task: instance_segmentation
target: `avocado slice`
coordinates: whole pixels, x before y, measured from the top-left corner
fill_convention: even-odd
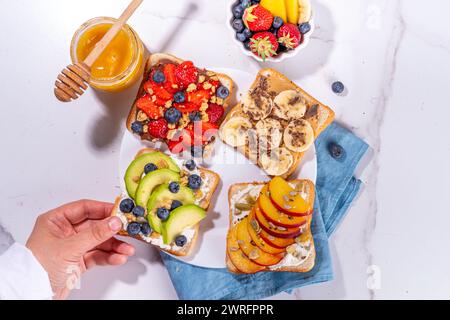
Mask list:
[[[154,190],[149,199],[147,205],[147,219],[152,228],[155,232],[162,233],[162,221],[158,218],[156,213],[158,208],[164,205],[166,202],[176,200],[180,201],[183,205],[194,204],[195,200],[194,194],[192,190],[187,187],[180,185],[180,189],[178,193],[174,193],[170,192],[167,182],[157,187]]]
[[[155,188],[159,185],[172,182],[180,182],[180,174],[173,171],[169,169],[160,169],[149,173],[142,178],[135,193],[135,201],[138,206],[146,207],[151,194]]]
[[[161,169],[166,168],[178,173],[180,172],[180,169],[176,163],[167,155],[161,152],[150,152],[142,155],[133,160],[127,169],[124,180],[125,180],[125,185],[129,196],[134,199],[135,198],[135,194],[142,176],[144,172],[144,167],[149,163],[153,163]]]
[[[206,211],[200,207],[194,204],[184,205],[172,211],[168,220],[165,222],[163,224],[162,230],[163,240],[165,244],[169,244],[173,242],[178,235],[182,233],[185,229],[193,226],[199,222],[206,217]]]

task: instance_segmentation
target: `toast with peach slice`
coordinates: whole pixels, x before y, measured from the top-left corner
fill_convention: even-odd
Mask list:
[[[229,190],[230,226],[227,237],[227,247],[226,264],[229,271],[238,274],[250,274],[260,272],[309,272],[314,266],[316,256],[313,237],[310,228],[315,195],[315,186],[310,180],[295,180],[287,182],[283,179],[278,177],[267,183],[263,182],[241,183],[232,185]],[[295,203],[299,209],[295,213],[299,216],[294,216],[290,213],[278,211],[281,218],[277,219],[273,211],[271,221],[267,219],[268,215],[260,207],[260,196],[268,197],[271,203],[276,196],[270,196],[270,183],[275,183],[274,190],[286,190],[289,186],[289,196],[285,197],[291,211],[295,208]],[[288,228],[283,226],[289,218],[295,219],[304,219],[300,225],[296,223]],[[301,209],[305,215],[300,216]]]

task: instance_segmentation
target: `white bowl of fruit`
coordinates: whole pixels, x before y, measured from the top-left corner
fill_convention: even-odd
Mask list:
[[[314,29],[314,25],[312,17],[312,9],[310,0],[233,0],[227,21],[227,25],[232,32],[234,40],[241,48],[245,54],[254,58],[259,61],[280,62],[287,58],[293,57],[301,50],[307,46]]]

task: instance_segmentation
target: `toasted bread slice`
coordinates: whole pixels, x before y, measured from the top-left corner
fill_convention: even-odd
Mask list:
[[[217,187],[221,177],[216,173],[207,169],[199,167],[198,169],[201,177],[209,184],[209,192],[205,194],[202,200],[196,204],[207,211],[210,205],[212,197]],[[177,256],[185,256],[190,254],[195,246],[199,230],[199,224],[198,224],[192,228],[193,232],[193,235],[190,241],[182,248],[171,246],[171,248],[159,248],[162,250]],[[124,198],[121,196],[116,198],[115,204],[111,214],[114,216],[118,216],[124,222],[125,217],[120,211],[119,207],[120,201]],[[146,148],[141,150],[137,153],[136,158],[143,154],[158,151],[157,149],[150,148]],[[155,239],[161,239],[162,237],[159,233],[153,232],[150,238]],[[129,236],[125,227],[118,233],[123,236]],[[132,237],[142,241],[148,243],[142,236],[138,235]],[[198,195],[196,192],[195,194],[196,198]]]
[[[127,129],[133,134],[143,140],[148,140],[154,142],[158,141],[160,139],[152,138],[149,134],[142,136],[136,135],[131,129],[131,125],[136,119],[137,114],[138,110],[136,104],[137,100],[145,94],[144,84],[149,77],[151,69],[159,64],[171,63],[175,64],[179,64],[185,61],[172,55],[164,53],[154,53],[149,56],[145,66],[143,78],[138,92],[127,119],[126,124]],[[229,91],[229,96],[224,100],[223,105],[226,114],[233,98],[235,85],[232,79],[228,76],[224,74],[217,73],[213,71],[209,70],[204,70],[207,72],[213,72],[219,79],[222,85],[226,87]],[[211,141],[205,148],[204,157],[208,157],[212,153],[213,144]]]
[[[259,265],[254,266],[254,262],[249,259],[236,247],[232,248],[233,236],[236,224],[247,216],[249,212],[242,212],[238,216],[232,200],[234,195],[241,194],[240,199],[243,199],[246,194],[250,194],[253,197],[259,193],[266,182],[254,182],[252,183],[240,183],[232,185],[229,189],[228,195],[230,212],[229,213],[229,219],[230,227],[227,239],[227,247],[226,264],[229,271],[236,274],[244,274],[260,272],[297,272],[301,273],[310,271],[314,267],[316,254],[315,250],[313,237],[310,229],[311,221],[306,225],[303,234],[310,238],[310,248],[306,259],[303,260],[299,265],[291,266],[287,265],[278,267],[274,269],[267,267],[263,267]],[[308,200],[313,204],[315,197],[315,191],[314,184],[309,180],[297,180],[288,181],[292,184],[305,190],[308,196]],[[237,263],[233,263],[231,255],[237,256]],[[243,262],[240,258],[244,259]]]
[[[307,106],[307,110],[304,119],[310,123],[314,131],[315,138],[317,138],[326,127],[331,124],[334,119],[335,114],[331,109],[320,102],[310,95],[284,75],[276,70],[269,68],[260,70],[255,80],[249,90],[252,90],[259,86],[263,80],[267,85],[266,92],[273,98],[279,93],[286,90],[297,90],[305,100]],[[283,179],[289,177],[298,167],[304,155],[304,152],[298,153],[289,150],[293,156],[293,162],[286,173],[282,175]],[[241,102],[234,106],[227,115],[223,123],[225,123],[233,117],[238,116],[248,117],[243,111]],[[258,165],[259,152],[257,156],[251,156],[248,144],[245,146],[235,148],[240,152],[244,154],[249,160]]]

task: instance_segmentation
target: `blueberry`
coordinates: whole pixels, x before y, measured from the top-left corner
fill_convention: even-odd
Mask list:
[[[145,174],[147,174],[153,171],[158,170],[158,167],[153,163],[147,163],[149,164],[145,165],[144,170]]]
[[[191,160],[186,161],[185,166],[189,171],[191,171],[195,169],[197,167],[195,161],[191,159]]]
[[[300,33],[304,34],[308,33],[311,29],[311,25],[307,22],[300,24],[299,29]]]
[[[189,114],[189,117],[190,121],[194,122],[199,121],[201,121],[202,117],[200,112],[198,111],[194,111]]]
[[[341,94],[344,91],[345,87],[343,83],[339,81],[337,81],[332,84],[332,91],[337,94]]]
[[[180,111],[177,109],[173,107],[172,107],[165,111],[165,119],[166,119],[168,123],[175,124],[180,120],[181,116],[182,116]]]
[[[345,151],[343,148],[343,147],[336,143],[330,143],[328,147],[328,150],[333,158],[337,160],[343,160],[345,157]]]
[[[243,32],[238,33],[240,32],[236,33],[236,38],[238,41],[243,42],[247,40],[247,38],[244,34]]]
[[[174,200],[171,205],[170,211],[171,209],[171,211],[183,205],[182,204],[180,201],[176,200]]]
[[[178,193],[180,189],[180,187],[179,183],[175,182],[170,182],[169,185],[169,191],[172,193]]]
[[[149,236],[152,232],[151,226],[146,222],[142,223],[141,222],[140,229],[140,230],[144,236]]]
[[[133,209],[135,205],[132,199],[125,199],[121,201],[119,207],[120,211],[124,213],[130,213]]]
[[[249,40],[245,42],[244,43],[244,48],[247,50],[251,51],[251,41]]]
[[[201,158],[203,155],[203,146],[192,146],[191,149],[191,153],[192,157],[197,158]]]
[[[131,236],[133,236],[138,235],[141,229],[141,224],[137,222],[132,222],[128,224],[127,229],[127,233]]]
[[[157,211],[157,215],[160,220],[165,221],[169,218],[169,214],[170,214],[169,210],[165,208],[158,208]]]
[[[244,12],[244,8],[240,5],[235,5],[232,9],[233,14],[235,18],[240,18],[242,17]]]
[[[166,81],[164,73],[160,71],[156,71],[153,75],[153,81],[156,83],[162,83]]]
[[[182,103],[185,102],[185,93],[181,91],[174,94],[174,102],[178,103]]]
[[[274,17],[272,26],[276,29],[280,28],[283,24],[284,23],[282,18],[278,17],[277,15],[276,17]]]
[[[137,217],[143,217],[145,214],[145,209],[143,207],[139,206],[135,206],[132,211],[133,215]]]
[[[141,122],[135,121],[137,122],[133,122],[131,126],[132,131],[137,134],[142,134],[143,132],[143,124]]]
[[[202,183],[202,180],[200,176],[196,174],[195,174],[188,176],[188,187],[194,190],[196,190],[200,188]]]
[[[178,235],[180,236],[177,236],[175,240],[175,244],[179,247],[182,247],[186,245],[187,241],[187,240],[186,236],[182,235]]]
[[[226,99],[229,95],[229,91],[227,87],[223,86],[220,86],[217,90],[217,96],[222,99]]]
[[[244,8],[246,8],[250,6],[251,4],[251,0],[241,0],[241,6]]]
[[[233,29],[237,32],[242,32],[244,29],[244,25],[242,20],[240,19],[235,19],[234,21],[233,19],[232,25]]]
[[[253,34],[252,31],[247,28],[246,27],[242,33],[246,36],[247,39],[251,37],[252,37]]]

